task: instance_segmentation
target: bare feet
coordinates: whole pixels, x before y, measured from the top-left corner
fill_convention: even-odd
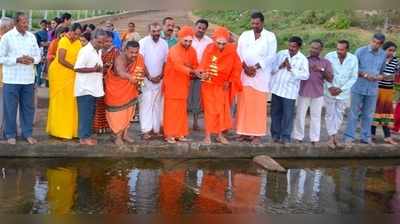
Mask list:
[[[117,137],[114,141],[115,144],[119,146],[124,145],[124,140],[123,142],[122,138]]]
[[[398,145],[398,143],[391,138],[389,137],[390,138],[386,138],[385,137],[384,142],[392,145]]]
[[[259,137],[253,137],[251,141],[251,144],[256,145],[262,144],[261,143],[261,138]]]
[[[205,137],[205,140],[204,138],[203,142],[205,145],[210,145],[212,143],[211,138],[212,137]]]
[[[222,144],[229,144],[229,142],[225,137],[221,135],[222,136],[218,136],[216,140],[218,140],[216,141]]]
[[[330,149],[335,149],[336,147],[336,146],[335,142],[333,138],[331,138],[327,143],[327,144]]]
[[[93,139],[89,138],[85,138],[87,139],[80,139],[80,143],[81,145],[85,145],[92,146],[97,145],[97,141]]]
[[[32,137],[28,137],[27,139],[26,137],[26,141],[31,145],[37,144],[37,140]]]
[[[128,143],[130,144],[134,143],[134,140],[130,137],[127,135],[123,137],[123,140]]]
[[[240,135],[236,137],[235,136],[235,140],[241,142],[249,140],[248,136],[242,135]]]
[[[11,139],[7,139],[7,143],[11,145],[16,145],[16,139],[14,138],[9,138]]]
[[[148,133],[144,133],[142,138],[144,139],[142,140],[150,140],[152,136]]]
[[[344,148],[347,149],[351,149],[353,145],[352,141],[346,141],[344,144]]]

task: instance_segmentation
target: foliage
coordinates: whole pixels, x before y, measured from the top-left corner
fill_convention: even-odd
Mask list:
[[[324,27],[330,29],[346,29],[350,28],[351,22],[349,18],[343,14],[340,14],[332,16],[329,20],[325,22]]]
[[[336,42],[341,39],[349,40],[352,51],[363,45],[367,44],[377,27],[382,27],[384,18],[388,12],[384,11],[369,15],[362,12],[351,10],[307,10],[303,11],[289,10],[264,10],[265,22],[265,27],[269,30],[273,31],[277,36],[279,49],[286,48],[287,41],[291,36],[296,35],[302,37],[305,43],[309,42],[314,39],[320,39],[324,41],[325,45],[324,52],[333,51],[336,47]],[[217,24],[224,25],[231,29],[234,33],[238,34],[250,28],[250,10],[236,10],[214,11],[209,10],[207,11],[194,11],[194,14],[208,19],[212,22]],[[400,43],[400,38],[398,34],[389,34],[387,39],[389,39]],[[400,12],[396,11],[391,12],[391,17],[400,16]],[[306,43],[303,51],[307,54],[308,48]],[[370,27],[370,30],[366,30],[365,27]]]

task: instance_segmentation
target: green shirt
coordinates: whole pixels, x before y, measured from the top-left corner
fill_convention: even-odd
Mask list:
[[[173,36],[167,39],[165,36],[164,32],[162,30],[161,35],[161,36],[167,43],[169,48],[170,48],[176,44],[177,44],[177,38]]]

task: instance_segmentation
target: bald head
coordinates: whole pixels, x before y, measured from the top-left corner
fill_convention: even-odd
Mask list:
[[[109,20],[108,19],[105,23],[104,30],[107,31],[113,31],[114,30],[114,26],[112,22]]]
[[[14,20],[10,18],[6,17],[2,17],[0,20],[0,35],[3,35],[14,27]]]

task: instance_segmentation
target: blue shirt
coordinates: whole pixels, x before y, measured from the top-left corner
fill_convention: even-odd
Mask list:
[[[359,64],[358,68],[360,72],[365,72],[369,75],[375,77],[382,74],[385,64],[386,60],[386,54],[384,50],[380,49],[377,51],[373,51],[370,45],[357,49],[355,54],[358,59]],[[370,81],[362,77],[358,77],[356,82],[352,88],[352,92],[364,95],[372,96],[377,95],[378,91],[378,81]]]
[[[122,42],[120,38],[120,34],[116,31],[113,31],[113,44],[116,48],[121,49],[122,47]]]

